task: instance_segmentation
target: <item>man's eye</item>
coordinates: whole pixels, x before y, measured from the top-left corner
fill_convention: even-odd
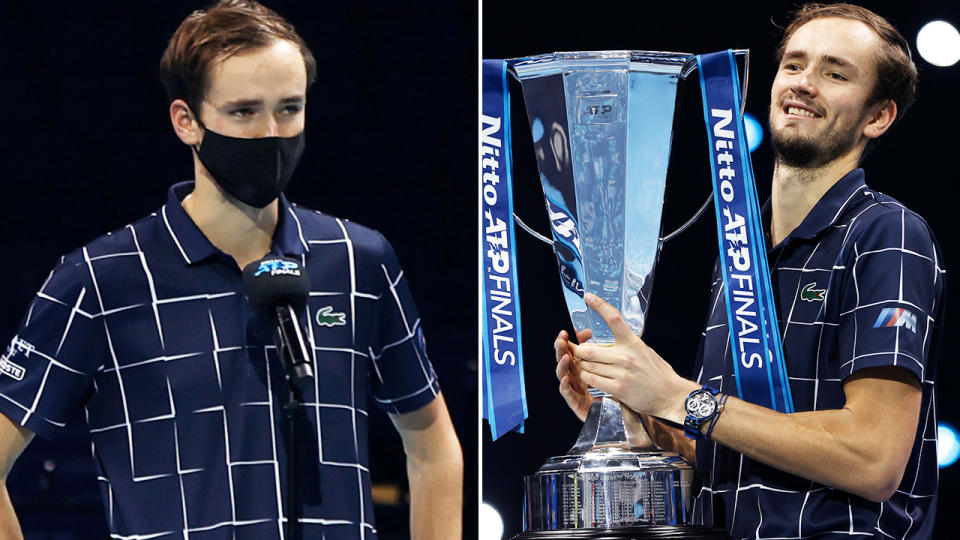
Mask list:
[[[828,74],[829,78],[839,81],[846,81],[847,79],[846,77],[841,74],[834,72],[832,72]]]
[[[239,117],[244,117],[252,115],[254,112],[251,108],[246,108],[234,109],[236,110],[231,111],[231,115]]]
[[[290,115],[295,114],[303,110],[303,104],[294,104],[292,105],[287,105],[282,108],[282,113]]]
[[[800,65],[795,63],[784,64],[783,69],[787,71],[799,71],[802,69]]]

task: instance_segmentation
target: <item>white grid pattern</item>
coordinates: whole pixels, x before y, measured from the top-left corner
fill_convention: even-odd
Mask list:
[[[706,441],[697,458],[708,460],[714,473],[712,485],[703,486],[696,510],[701,520],[714,506],[713,498],[729,498],[726,524],[736,538],[767,538],[798,539],[826,533],[847,536],[872,536],[878,533],[893,538],[913,538],[914,524],[908,507],[935,497],[936,458],[932,460],[934,480],[930,482],[930,460],[921,461],[921,453],[935,452],[935,439],[928,434],[937,428],[933,381],[925,377],[931,342],[941,303],[944,271],[938,250],[924,222],[897,202],[862,186],[853,189],[813,243],[771,252],[780,314],[784,346],[795,403],[808,405],[797,411],[842,407],[842,380],[857,368],[878,365],[902,365],[915,373],[922,382],[924,398],[914,451],[899,490],[892,499],[878,505],[867,526],[864,505],[848,502],[842,506],[846,523],[844,530],[815,530],[813,522],[823,522],[832,489],[808,481],[805,489],[787,489],[804,481],[773,470],[718,445]],[[724,390],[724,384],[734,384],[722,296],[722,282],[714,280],[711,310],[705,332],[697,380]],[[915,337],[903,327],[877,329],[892,332],[891,346],[866,353],[868,347],[877,347],[875,333],[868,342],[859,335],[874,330],[873,325],[883,305],[904,306],[923,318],[922,335]],[[801,287],[810,282],[827,291],[823,302],[797,302]],[[854,304],[844,310],[843,284],[850,280]],[[929,293],[921,298],[905,297],[905,283]],[[853,337],[846,353],[841,345],[844,329],[852,326]],[[818,516],[808,515],[810,497],[817,497]],[[878,246],[895,227],[895,245]],[[892,270],[877,257],[897,257]],[[870,279],[870,288],[861,291],[861,279]],[[892,283],[892,287],[883,289],[879,282]],[[876,289],[889,291],[887,299]],[[716,469],[721,463],[728,464],[723,470]],[[849,354],[849,360],[842,361],[842,354]],[[932,528],[933,515],[927,520]]]
[[[33,358],[28,371],[37,373],[36,362],[43,359],[44,373],[26,403],[21,403],[27,388],[13,385],[7,377],[0,378],[1,411],[29,427],[38,428],[33,416],[61,427],[57,413],[79,403],[58,403],[60,392],[48,391],[47,378],[73,376],[69,385],[92,384],[94,392],[85,412],[94,442],[92,450],[98,461],[109,460],[118,441],[122,441],[126,465],[104,461],[100,476],[113,538],[156,538],[173,534],[188,539],[191,533],[231,526],[235,538],[237,528],[276,522],[277,538],[283,538],[284,514],[276,416],[279,407],[273,388],[281,388],[273,345],[252,348],[237,343],[236,316],[223,311],[222,305],[240,305],[233,284],[225,283],[216,290],[191,290],[191,270],[183,266],[203,262],[194,238],[184,237],[182,209],[166,206],[152,216],[95,241],[68,257],[51,273],[30,309],[24,323],[23,355]],[[356,487],[334,486],[327,489],[323,508],[349,504],[350,493],[357,497],[354,510],[359,519],[344,519],[334,514],[314,515],[305,507],[305,533],[340,539],[346,526],[354,532],[345,537],[372,538],[376,533],[369,510],[369,469],[365,464],[367,396],[363,373],[369,365],[375,368],[379,402],[394,413],[421,406],[437,395],[435,375],[415,337],[421,327],[392,252],[380,235],[359,226],[290,206],[287,234],[294,234],[303,252],[299,254],[309,271],[325,272],[349,267],[349,281],[343,289],[326,286],[337,279],[314,279],[327,290],[311,290],[307,321],[319,307],[345,297],[350,318],[346,339],[336,337],[336,331],[309,326],[315,372],[325,375],[317,378],[303,406],[312,416],[320,470],[353,469]],[[179,499],[178,515],[183,528],[130,529],[116,517],[130,517],[131,492],[136,484],[151,485],[147,490],[162,490],[173,477]],[[191,475],[222,482],[229,497],[228,513],[210,522],[211,514],[197,522],[197,496],[186,484]],[[209,414],[217,414],[222,433],[222,458],[220,466],[205,458],[212,468],[185,465],[195,461],[197,433],[189,433]],[[244,420],[245,431],[233,434],[233,419],[261,409],[269,419],[269,459],[246,459],[256,446],[242,448],[253,434]],[[273,495],[238,491],[236,474],[263,466],[272,468]],[[276,518],[249,519],[240,513],[240,502],[266,496],[276,499]],[[343,430],[327,426],[327,414],[335,422],[340,411],[349,415],[351,453],[336,443],[337,452],[325,456],[324,439],[337,440]],[[167,410],[159,411],[141,386],[146,375],[161,372]],[[146,328],[125,321],[142,319],[146,308],[158,347],[152,355],[131,356],[131,351],[147,351],[150,340],[127,335]],[[163,442],[151,452],[137,451],[148,442],[139,427],[169,431],[171,456],[165,456]],[[73,340],[82,339],[103,341],[103,359],[75,359]],[[263,384],[245,389],[256,363],[243,369],[245,358],[263,358]],[[367,326],[380,312],[382,334],[373,336]],[[199,381],[213,385],[211,390],[197,392],[181,386]],[[228,396],[261,391],[263,398],[229,401]],[[186,362],[198,371],[186,379],[176,370]],[[74,293],[67,298],[46,288],[51,282]],[[54,306],[68,315],[63,324],[53,321]],[[204,407],[183,407],[183,400],[214,403]],[[162,244],[168,243],[180,262],[170,259]],[[201,434],[212,442],[218,439],[216,429]],[[163,473],[163,458],[170,458],[173,469]],[[97,404],[107,399],[117,399],[115,408]],[[141,283],[141,289],[129,294],[134,282]],[[88,321],[82,332],[74,321]],[[10,356],[23,352],[11,345]],[[195,350],[180,350],[188,341]]]

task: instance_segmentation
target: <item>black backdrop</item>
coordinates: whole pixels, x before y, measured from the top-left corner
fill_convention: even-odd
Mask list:
[[[319,77],[307,97],[307,149],[287,193],[291,200],[380,230],[394,245],[418,304],[433,361],[466,454],[465,517],[469,532],[476,520],[477,469],[475,307],[472,237],[476,101],[477,9],[470,3],[308,2],[269,0],[265,3],[292,21],[317,56]],[[190,151],[173,136],[156,65],[169,37],[188,12],[208,5],[207,1],[169,0],[162,2],[0,2],[0,90],[2,97],[2,182],[3,246],[11,261],[2,268],[4,307],[0,316],[0,340],[10,340],[31,298],[60,255],[159,208],[169,184],[193,177]],[[72,429],[52,442],[35,439],[13,470],[9,484],[28,538],[105,538],[105,522],[80,414]],[[373,413],[371,458],[374,483],[402,483],[404,474],[401,444],[384,413]],[[408,534],[402,507],[378,507],[377,519],[382,538],[401,538]]]
[[[482,57],[508,58],[556,51],[626,49],[707,52],[728,48],[749,48],[752,52],[747,111],[765,123],[770,87],[775,70],[774,52],[780,33],[771,20],[784,24],[796,2],[769,2],[601,2],[484,0],[482,8]],[[954,104],[960,85],[960,65],[940,69],[920,59],[915,50],[916,33],[926,21],[940,18],[960,26],[960,9],[950,2],[861,2],[889,19],[910,42],[921,71],[917,105],[887,134],[865,164],[870,187],[892,195],[926,218],[943,246],[948,272],[960,262],[960,242],[949,202],[959,175],[948,160],[955,155],[953,133],[960,117]],[[560,328],[571,328],[562,299],[554,258],[549,248],[519,230],[518,248],[526,381],[529,416],[525,435],[510,433],[492,444],[488,426],[482,429],[482,499],[495,507],[504,517],[506,538],[521,530],[521,476],[535,471],[547,457],[563,453],[575,441],[580,425],[557,392],[551,344]],[[666,244],[658,264],[645,340],[681,373],[689,376],[706,312],[710,275],[717,251],[712,209],[690,230]],[[696,210],[711,188],[698,83],[694,79],[681,90],[664,212],[665,229],[671,230]],[[516,207],[522,218],[544,233],[548,228],[519,87],[514,83],[514,154],[516,162]],[[950,387],[958,375],[950,353],[957,340],[948,331],[940,360],[938,390],[940,419],[960,426],[960,415],[949,403]],[[949,537],[949,512],[960,500],[960,464],[942,470],[937,536]],[[767,140],[752,156],[761,200],[768,198],[773,155]],[[953,321],[958,287],[948,287],[948,318]]]
[[[466,453],[466,535],[475,521],[476,465],[475,201],[476,163],[476,5],[469,3],[328,3],[287,1],[267,2],[296,25],[319,59],[321,77],[308,95],[308,149],[287,194],[297,202],[377,228],[393,242],[419,304],[433,359]],[[155,68],[167,39],[183,16],[206,2],[173,0],[164,2],[0,3],[0,94],[3,106],[2,127],[4,244],[12,261],[1,270],[5,305],[0,318],[3,341],[11,337],[27,305],[60,254],[160,207],[168,184],[191,177],[189,153],[172,134]],[[485,0],[483,7],[483,57],[508,57],[560,50],[634,48],[703,52],[733,46],[754,50],[748,111],[763,119],[773,72],[772,51],[779,35],[769,18],[782,22],[793,2],[726,2],[711,8],[696,3],[582,2],[512,2]],[[511,434],[492,445],[483,426],[484,498],[503,512],[508,534],[519,530],[520,477],[572,443],[579,426],[556,393],[550,344],[558,328],[569,327],[549,249],[521,233],[519,240],[530,418],[525,436]],[[958,116],[953,98],[960,89],[960,66],[937,68],[917,59],[922,75],[917,105],[883,141],[866,165],[872,187],[894,195],[928,220],[939,237],[949,270],[957,263],[960,244],[948,214],[948,196],[959,176],[948,163]],[[22,520],[34,525],[28,538],[99,538],[98,532],[56,535],[53,530],[103,531],[89,453],[80,428],[51,443],[37,438],[14,469],[10,482]],[[647,341],[682,371],[689,368],[705,313],[705,297],[715,250],[710,214],[665,248],[658,271]],[[682,94],[664,220],[676,225],[697,207],[709,189],[696,84]],[[945,2],[885,2],[864,3],[890,19],[912,43],[923,22],[940,17],[960,26],[960,9]],[[523,116],[517,116],[518,212],[546,231],[532,154],[523,149]],[[378,432],[372,453],[374,479],[394,483],[402,464],[398,441],[384,415],[373,415]],[[955,506],[960,465],[941,470],[941,509]],[[761,197],[766,197],[772,155],[765,143],[753,156]],[[947,396],[956,371],[947,352],[940,364],[939,393]],[[941,398],[940,418],[958,426],[960,418]],[[384,518],[391,518],[389,508],[377,517],[385,537]],[[955,340],[948,334],[944,350],[949,351]],[[957,305],[953,286],[949,305]]]

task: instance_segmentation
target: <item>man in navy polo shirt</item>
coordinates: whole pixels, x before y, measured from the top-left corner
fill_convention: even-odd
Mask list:
[[[162,78],[170,96],[169,114],[177,137],[193,152],[196,181],[171,186],[166,204],[150,216],[104,236],[63,257],[39,291],[0,365],[0,472],[4,475],[35,433],[53,436],[76,408],[84,407],[112,537],[122,538],[283,539],[286,507],[283,472],[289,455],[279,423],[287,384],[269,332],[260,327],[243,292],[240,269],[268,254],[296,258],[307,270],[311,283],[306,315],[315,377],[304,391],[297,416],[301,520],[304,538],[349,539],[377,537],[371,505],[367,425],[369,399],[388,412],[403,439],[411,491],[411,529],[414,538],[460,538],[462,454],[426,351],[421,323],[398,261],[386,240],[373,230],[289,203],[281,193],[302,153],[306,91],[315,76],[315,59],[290,24],[254,1],[226,0],[211,9],[192,13],[175,32],[161,62]],[[0,481],[0,538],[22,536],[5,488]]]
[[[645,415],[653,437],[661,447],[676,450],[710,473],[696,501],[695,519],[727,528],[735,538],[818,538],[860,536],[925,539],[932,535],[937,493],[936,415],[933,391],[944,309],[944,267],[939,248],[925,221],[892,198],[869,189],[859,163],[868,144],[883,134],[912,103],[917,77],[905,39],[885,20],[860,6],[805,5],[785,31],[778,54],[780,65],[771,90],[770,124],[777,155],[772,181],[772,197],[764,209],[773,287],[796,414],[784,414],[738,399],[719,268],[715,269],[710,311],[695,369],[695,381],[684,379],[628,329],[615,309],[590,294],[585,300],[607,321],[617,338],[615,346],[574,345],[562,331],[555,344],[561,393],[579,417],[584,418],[590,402],[587,385],[609,392],[629,407]],[[688,437],[675,426],[688,420],[685,404],[692,392],[716,408]],[[589,339],[589,331],[583,331],[577,341]]]

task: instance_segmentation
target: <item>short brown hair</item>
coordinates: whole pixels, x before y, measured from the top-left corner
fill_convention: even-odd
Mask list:
[[[183,99],[197,115],[209,81],[209,69],[213,62],[253,49],[266,46],[279,39],[288,41],[298,46],[304,60],[308,88],[316,78],[316,62],[312,53],[292,25],[275,12],[253,0],[221,0],[208,9],[194,11],[179,26],[171,38],[160,62],[160,78],[170,100]]]
[[[845,3],[829,4],[810,3],[804,5],[794,14],[794,18],[784,30],[782,39],[776,53],[777,62],[781,62],[787,42],[798,28],[815,19],[832,17],[856,20],[865,24],[879,36],[882,44],[877,55],[877,68],[878,78],[871,97],[871,104],[890,99],[896,103],[898,113],[895,121],[899,121],[914,102],[917,84],[917,69],[912,60],[909,44],[897,30],[884,18],[863,7]]]

